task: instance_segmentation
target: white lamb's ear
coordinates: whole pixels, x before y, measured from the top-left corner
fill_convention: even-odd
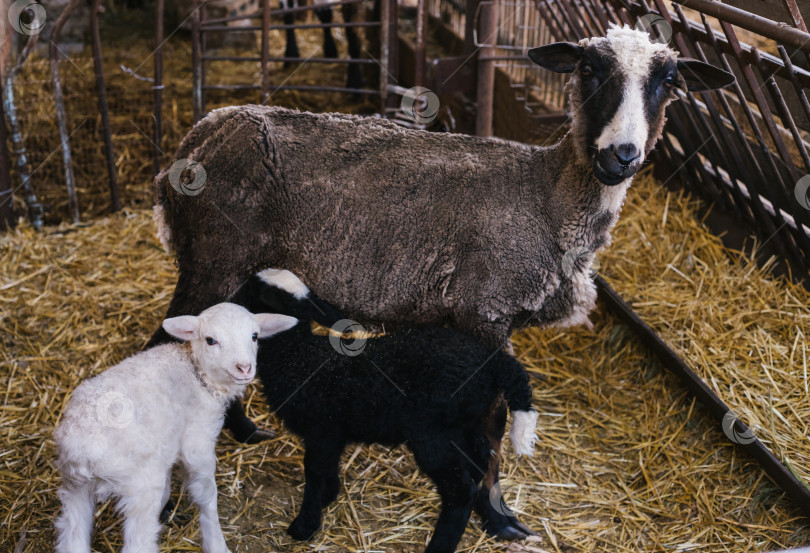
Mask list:
[[[199,320],[197,316],[185,315],[164,320],[162,326],[169,334],[181,340],[186,341],[190,340],[198,336],[199,328]]]
[[[277,314],[255,314],[254,317],[260,328],[259,337],[266,338],[283,331],[290,329],[298,323],[298,319],[289,316]]]

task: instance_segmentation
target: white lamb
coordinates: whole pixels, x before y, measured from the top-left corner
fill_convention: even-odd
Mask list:
[[[123,553],[158,553],[159,515],[169,495],[171,470],[174,463],[181,459],[186,471],[186,488],[199,509],[203,552],[223,553],[228,551],[218,519],[215,474],[215,442],[222,426],[226,407],[255,376],[258,339],[289,329],[298,322],[294,317],[271,314],[253,314],[238,305],[222,303],[204,310],[199,316],[181,316],[164,320],[163,327],[169,334],[186,342],[161,345],[131,357],[101,374],[82,383],[72,395],[54,436],[59,454],[58,467],[64,481],[59,493],[63,508],[57,520],[57,553],[90,553],[92,520],[96,502],[114,495],[119,498],[118,506],[125,518]]]

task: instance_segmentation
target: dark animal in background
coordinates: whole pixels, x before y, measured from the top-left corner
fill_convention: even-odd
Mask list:
[[[310,320],[329,326],[343,318],[341,314],[312,294],[289,272],[270,269],[252,277],[231,300],[253,311],[270,311],[299,318],[299,324],[279,337],[260,341],[257,369],[269,405],[291,431],[302,437],[304,443],[305,489],[300,511],[287,531],[295,539],[308,540],[321,526],[321,510],[335,500],[339,491],[339,460],[347,443],[407,444],[421,470],[433,480],[441,497],[441,511],[427,552],[454,552],[474,508],[481,517],[485,529],[493,534],[517,522],[493,507],[490,488],[478,486],[488,469],[493,445],[485,433],[489,413],[501,394],[510,407],[513,417],[511,436],[517,453],[531,455],[535,436],[536,413],[532,408],[528,374],[512,356],[457,331],[436,326],[405,330],[367,340],[365,348],[347,355],[331,344],[329,337],[312,334]],[[505,416],[498,420],[497,439],[499,444],[506,423]]]
[[[344,27],[347,43],[349,57],[354,60],[362,58],[363,43],[356,27]],[[365,78],[361,66],[350,62],[347,66],[347,77],[346,84],[347,88],[362,88],[365,84]],[[315,6],[314,12],[320,22],[325,24],[333,22],[333,9],[331,0],[312,0]],[[338,58],[338,50],[330,27],[323,27],[323,58]],[[352,3],[340,5],[344,22],[350,23],[361,19],[360,15],[364,12],[362,4]],[[301,58],[297,43],[295,29],[289,27],[286,31],[286,39],[285,58]],[[280,7],[284,9],[292,9],[304,3],[297,0],[281,0]],[[284,25],[292,25],[295,21],[296,13],[285,13],[283,17]],[[375,0],[372,17],[379,19],[379,0]],[[284,65],[288,68],[292,63],[287,60]],[[376,51],[376,46],[373,46],[370,51]],[[379,40],[371,42],[378,44]]]

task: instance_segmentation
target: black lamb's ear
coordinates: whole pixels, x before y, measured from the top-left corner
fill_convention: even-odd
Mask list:
[[[681,58],[677,60],[678,72],[684,80],[689,91],[704,91],[722,88],[730,85],[735,82],[735,76],[728,72],[712,65],[695,59],[687,58]]]
[[[575,43],[567,42],[558,42],[547,45],[534,48],[528,51],[529,58],[535,63],[548,70],[559,73],[571,73],[575,69],[576,65],[582,57],[584,52],[584,48]]]

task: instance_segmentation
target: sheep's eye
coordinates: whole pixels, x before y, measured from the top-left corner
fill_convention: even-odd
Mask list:
[[[207,344],[210,346],[217,344],[217,341],[211,337],[206,337],[205,339]]]
[[[255,343],[258,339],[258,333],[253,333],[252,338],[252,339]]]
[[[594,71],[592,67],[592,66],[586,64],[582,66],[581,71],[580,71],[582,76],[586,77],[590,77],[594,75]]]
[[[663,86],[668,89],[670,89],[674,87],[676,83],[674,75],[671,74],[667,76],[663,82]]]

